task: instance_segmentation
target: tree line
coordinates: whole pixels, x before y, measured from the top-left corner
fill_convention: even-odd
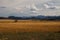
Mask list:
[[[9,19],[20,20],[60,20],[60,16],[44,16],[38,15],[40,16],[36,16],[26,17],[20,17],[12,16],[4,17],[0,17],[0,19]]]

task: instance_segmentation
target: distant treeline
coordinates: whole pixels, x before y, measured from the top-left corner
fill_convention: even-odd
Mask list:
[[[60,20],[60,16],[46,16],[38,15],[40,16],[36,16],[24,17],[20,17],[12,16],[4,17],[0,17],[0,19],[11,19],[22,20],[31,20],[29,19],[34,20]]]

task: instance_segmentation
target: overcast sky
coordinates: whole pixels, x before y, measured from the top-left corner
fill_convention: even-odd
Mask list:
[[[52,16],[59,16],[60,14],[60,0],[0,0],[0,16],[6,16],[4,17],[11,16],[35,16],[39,15]]]

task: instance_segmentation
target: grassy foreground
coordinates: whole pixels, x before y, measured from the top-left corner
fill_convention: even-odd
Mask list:
[[[60,21],[39,21],[25,20],[19,20],[19,21],[15,23],[14,20],[0,20],[0,40],[60,40],[60,31],[59,33],[60,29]]]

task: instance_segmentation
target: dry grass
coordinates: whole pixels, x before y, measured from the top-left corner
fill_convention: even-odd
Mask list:
[[[12,31],[18,32],[19,31],[24,32],[22,31],[27,32],[35,32],[36,31],[41,32],[39,31],[43,32],[47,32],[45,31],[51,32],[55,31],[53,32],[60,31],[60,21],[38,21],[26,20],[17,20],[19,21],[15,23],[14,20],[0,20],[0,31],[5,32],[14,32]]]
[[[57,31],[60,31],[60,21],[38,21],[34,20],[36,21],[28,20],[17,20],[19,21],[15,23],[14,20],[0,20],[0,40],[60,40],[60,33]],[[47,33],[47,31],[48,31],[48,32]]]

